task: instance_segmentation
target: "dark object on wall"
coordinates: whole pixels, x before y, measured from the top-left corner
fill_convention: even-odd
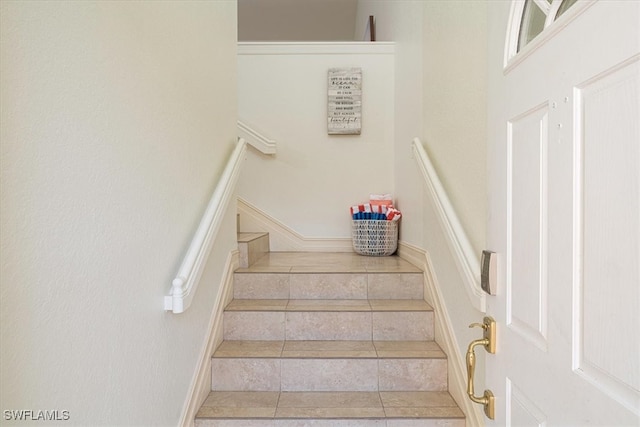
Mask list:
[[[375,24],[375,17],[372,15],[370,15],[369,18],[370,39],[371,42],[375,42],[376,41]]]

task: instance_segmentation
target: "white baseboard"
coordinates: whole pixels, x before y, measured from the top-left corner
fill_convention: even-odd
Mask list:
[[[260,209],[252,205],[242,198],[238,197],[237,207],[240,218],[240,225],[241,231],[254,232],[269,232],[270,250],[276,252],[286,252],[290,251],[309,252],[353,252],[352,238],[330,237],[306,237],[301,235]]]
[[[207,340],[202,349],[196,370],[189,391],[189,397],[186,402],[179,425],[182,427],[193,427],[196,414],[211,390],[211,358],[215,350],[222,341],[223,333],[223,315],[224,309],[232,299],[233,293],[233,279],[234,271],[239,267],[239,253],[236,249],[230,252],[225,264],[220,288],[213,306],[211,315],[207,330]]]
[[[466,386],[467,376],[465,359],[460,353],[449,317],[429,255],[425,250],[404,242],[399,242],[398,249],[399,256],[424,270],[425,298],[435,311],[436,342],[442,347],[448,358],[448,365],[449,391],[467,417],[467,427],[484,426],[484,416],[480,406],[471,402],[466,393]]]

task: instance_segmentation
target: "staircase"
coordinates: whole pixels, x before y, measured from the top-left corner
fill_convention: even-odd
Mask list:
[[[419,269],[397,257],[365,257],[352,253],[268,253],[268,234],[239,236],[241,267],[235,272],[233,299],[224,311],[224,340],[213,355],[211,392],[197,414],[195,425],[201,427],[296,427],[300,426],[337,427],[465,427],[464,415],[448,392],[446,356],[434,341],[434,313],[423,297],[423,274]]]

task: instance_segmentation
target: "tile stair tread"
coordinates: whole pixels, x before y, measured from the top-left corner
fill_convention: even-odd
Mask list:
[[[211,392],[196,415],[196,419],[357,419],[392,419],[415,418],[426,419],[430,418],[445,419],[463,419],[464,415],[448,392],[444,391],[424,392],[409,391],[389,392],[288,392]]]
[[[425,300],[402,300],[398,299],[388,300],[369,300],[365,299],[329,300],[312,299],[308,300],[274,299],[234,299],[226,306],[225,311],[286,311],[291,312],[326,311],[330,312],[335,311],[344,311],[348,312],[357,311],[367,311],[378,312],[399,311],[403,312],[418,311],[433,311],[433,309]]]
[[[310,341],[284,340],[278,341],[224,340],[214,353],[213,358],[294,358],[299,359],[310,358],[333,359],[365,358],[384,359],[445,359],[446,355],[435,341]]]
[[[423,273],[419,268],[397,256],[383,257],[368,257],[349,252],[341,253],[295,252],[269,252],[249,268],[237,268],[236,273],[268,272],[293,273],[311,273],[315,272],[328,274],[335,273]]]
[[[268,233],[264,232],[240,232],[237,236],[237,242],[240,243],[247,243],[260,238],[268,235]]]

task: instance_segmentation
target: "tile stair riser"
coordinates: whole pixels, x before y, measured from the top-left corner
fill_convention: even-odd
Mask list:
[[[311,273],[307,274],[291,274],[290,279],[290,299],[367,299],[367,288],[368,278],[367,274],[351,273],[336,273],[326,274]]]
[[[262,235],[258,235],[258,233],[244,233],[247,234],[256,234],[257,237],[253,237],[249,240],[239,239],[238,243],[239,257],[239,265],[241,268],[245,268],[249,267],[269,252],[269,238],[268,234],[264,233]]]
[[[376,299],[423,299],[423,277],[421,273],[283,273],[235,273],[234,280],[234,298],[239,299]]]
[[[227,311],[224,315],[224,340],[231,340],[420,340],[434,340],[434,320],[432,311],[419,311],[397,312],[393,311],[377,312],[307,312],[259,311]]]
[[[213,358],[212,363],[212,391],[404,391],[408,390],[419,391],[443,391],[447,389],[446,359],[394,359],[344,358],[326,359],[318,358],[290,359],[268,358]]]
[[[239,299],[288,299],[290,292],[290,283],[289,285],[290,275],[287,273],[234,273],[234,298]]]
[[[242,243],[238,242],[238,248],[239,266],[244,268],[248,268],[250,266],[249,257],[249,252],[248,243]]]

